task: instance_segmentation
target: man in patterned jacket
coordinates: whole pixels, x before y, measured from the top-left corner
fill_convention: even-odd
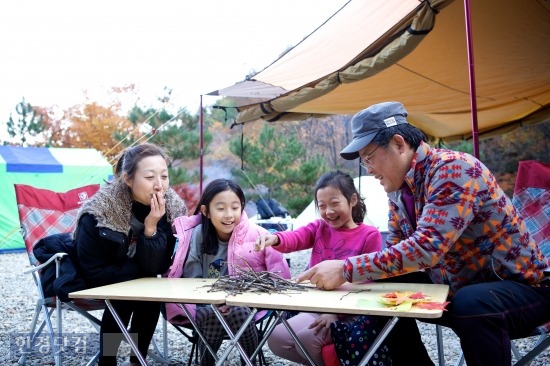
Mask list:
[[[429,282],[450,285],[449,305],[443,317],[433,321],[452,328],[458,336],[468,365],[511,365],[511,339],[527,336],[539,325],[550,320],[550,281],[543,281],[547,261],[527,231],[525,225],[487,167],[471,155],[462,152],[431,148],[422,132],[407,122],[407,113],[402,104],[397,102],[386,102],[374,105],[357,113],[352,120],[353,141],[340,153],[343,158],[349,160],[360,158],[364,167],[379,180],[389,197],[389,236],[384,250],[349,258],[344,261],[326,261],[315,266],[298,277],[298,281],[309,279],[320,288],[330,290],[348,281],[382,280],[398,282]],[[423,345],[414,319],[401,319],[388,338],[388,343],[394,364],[433,365]]]

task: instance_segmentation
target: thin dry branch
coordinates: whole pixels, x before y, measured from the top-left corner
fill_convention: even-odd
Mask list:
[[[262,271],[256,272],[247,264],[247,268],[241,266],[233,265],[233,274],[230,276],[223,276],[217,279],[211,286],[209,292],[224,291],[230,295],[241,294],[247,292],[278,293],[293,293],[289,291],[306,291],[307,287],[286,279],[276,273],[267,271]]]

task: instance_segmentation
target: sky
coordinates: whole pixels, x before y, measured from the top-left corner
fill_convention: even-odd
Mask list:
[[[286,49],[298,43],[340,8],[348,0],[131,0],[1,0],[0,5],[0,130],[5,130],[5,122],[23,97],[32,105],[65,107],[81,103],[85,100],[83,90],[87,90],[92,99],[100,101],[111,87],[132,84],[137,85],[140,102],[149,107],[162,95],[164,87],[172,88],[172,102],[192,113],[198,112],[200,96],[243,80],[253,70],[259,71],[271,63]],[[206,105],[215,103],[216,97],[205,96],[202,102]]]

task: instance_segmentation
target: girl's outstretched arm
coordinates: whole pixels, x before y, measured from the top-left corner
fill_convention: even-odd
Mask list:
[[[267,235],[262,235],[258,236],[255,242],[254,249],[255,251],[259,251],[263,250],[267,247],[271,246],[275,246],[279,244],[279,239],[277,235],[269,234]]]

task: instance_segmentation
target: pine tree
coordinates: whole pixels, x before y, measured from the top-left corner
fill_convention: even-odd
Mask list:
[[[10,112],[10,117],[7,123],[7,133],[13,138],[19,137],[22,146],[28,146],[28,137],[35,137],[44,131],[45,127],[42,121],[42,116],[36,112],[32,105],[26,102],[24,96],[21,102],[16,105],[15,110],[18,116],[15,121],[12,114]]]
[[[242,187],[259,187],[263,185],[267,190],[267,197],[262,194],[263,198],[273,198],[278,201],[294,216],[303,210],[311,200],[314,186],[316,181],[325,171],[325,163],[323,158],[318,155],[307,159],[305,148],[294,136],[288,136],[281,133],[276,133],[274,128],[266,124],[263,128],[257,140],[247,139],[241,144],[241,138],[236,138],[230,142],[230,149],[233,154],[243,157],[244,169],[233,169],[232,171],[238,182]],[[252,196],[258,197],[259,192],[255,192]]]

